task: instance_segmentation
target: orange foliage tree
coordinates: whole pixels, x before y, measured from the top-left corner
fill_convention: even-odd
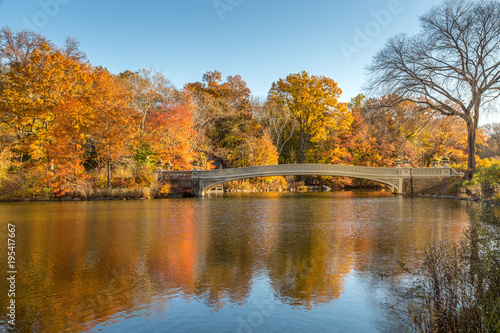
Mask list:
[[[144,137],[144,141],[152,147],[158,158],[173,163],[176,169],[192,169],[192,162],[197,156],[192,145],[196,136],[196,132],[193,127],[193,112],[195,108],[190,94],[186,91],[177,92],[176,100],[172,103],[166,104],[156,108],[149,113],[145,123],[146,124]]]
[[[92,80],[93,84],[86,97],[92,110],[92,116],[93,122],[89,137],[95,149],[98,161],[107,168],[107,185],[110,186],[111,170],[112,166],[123,157],[129,155],[133,144],[137,118],[129,105],[131,94],[122,84],[105,69],[99,68],[93,71]]]
[[[34,167],[43,171],[47,188],[56,195],[63,195],[69,191],[68,183],[83,171],[80,160],[82,140],[81,134],[88,117],[88,112],[84,109],[75,107],[74,102],[89,85],[89,66],[64,54],[60,51],[52,49],[48,44],[43,42],[22,60],[10,63],[2,78],[5,83],[0,102],[0,111],[2,115],[2,120],[12,128],[18,137],[18,145],[25,155],[29,156]]]

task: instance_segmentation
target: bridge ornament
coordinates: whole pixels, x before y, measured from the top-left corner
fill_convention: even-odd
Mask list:
[[[370,180],[390,186],[394,192],[399,193],[408,192],[404,190],[405,180],[414,179],[430,179],[434,182],[438,179],[457,177],[463,175],[448,167],[438,168],[386,168],[321,164],[284,164],[280,165],[253,166],[241,168],[206,170],[199,170],[195,168],[193,171],[157,171],[157,181],[188,181],[195,186],[194,191],[196,195],[205,196],[209,189],[221,183],[242,179],[261,177],[280,176],[306,176],[310,175],[319,176],[334,176],[356,178]]]

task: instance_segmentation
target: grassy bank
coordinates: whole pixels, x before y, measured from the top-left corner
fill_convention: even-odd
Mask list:
[[[480,167],[473,176],[472,180],[464,180],[462,179],[446,185],[440,185],[434,188],[426,190],[422,195],[439,196],[449,198],[461,199],[466,200],[483,201],[500,204],[500,162],[496,161],[486,166]]]
[[[481,168],[474,174],[473,179],[456,183],[450,187],[450,193],[459,197],[464,197],[474,199],[489,200],[493,200],[500,203],[500,163],[496,162],[490,166]]]

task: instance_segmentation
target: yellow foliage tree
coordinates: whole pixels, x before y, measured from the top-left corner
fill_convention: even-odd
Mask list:
[[[265,132],[261,137],[249,137],[229,155],[229,160],[233,163],[235,167],[255,166],[262,165],[273,165],[278,164],[279,155],[275,146],[270,137],[269,133]]]
[[[287,105],[292,115],[297,121],[300,134],[300,159],[301,163],[305,163],[308,146],[312,139],[317,141],[326,138],[330,130],[335,129],[348,129],[352,121],[352,116],[345,103],[339,103],[338,99],[342,92],[334,80],[324,76],[310,76],[305,70],[300,73],[290,74],[285,78],[273,83],[272,87],[269,93],[271,99],[279,103]]]

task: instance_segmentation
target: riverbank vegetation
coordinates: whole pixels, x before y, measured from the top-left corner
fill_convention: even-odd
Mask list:
[[[467,180],[454,184],[450,189],[450,193],[459,196],[457,197],[485,200],[491,200],[500,203],[500,162],[496,162],[478,169],[471,180]]]
[[[425,258],[421,268],[411,274],[416,275],[416,280],[403,298],[405,307],[398,309],[405,313],[411,324],[411,331],[419,332],[498,332],[500,328],[500,246],[499,221],[490,207],[485,207],[478,209],[472,209],[470,226],[459,242],[447,240],[429,244],[425,250]]]

